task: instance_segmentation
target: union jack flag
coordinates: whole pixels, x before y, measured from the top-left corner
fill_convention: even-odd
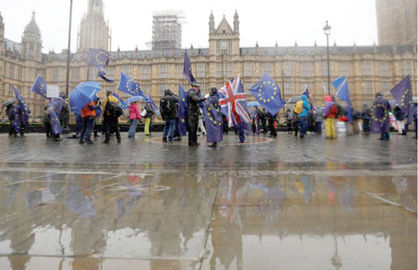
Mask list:
[[[247,102],[246,96],[244,92],[239,74],[233,80],[229,81],[221,88],[217,91],[220,95],[219,103],[221,106],[223,113],[228,117],[228,123],[229,127],[243,123],[250,123],[251,121],[247,107],[246,100]]]

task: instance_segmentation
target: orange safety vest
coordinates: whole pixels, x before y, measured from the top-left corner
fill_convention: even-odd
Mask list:
[[[90,106],[94,106],[94,104],[95,103],[91,102],[90,103],[83,107],[81,111],[81,115],[83,119],[84,118],[90,116],[95,117],[96,115],[96,111],[95,109],[91,110],[90,107]]]

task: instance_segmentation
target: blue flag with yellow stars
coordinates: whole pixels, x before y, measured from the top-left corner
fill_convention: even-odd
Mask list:
[[[122,72],[121,71],[120,81],[117,89],[133,96],[143,96],[145,99],[145,97],[140,88],[140,87],[139,83],[134,80],[130,77]]]
[[[249,89],[251,93],[256,99],[270,114],[274,116],[278,114],[279,110],[284,106],[286,102],[281,98],[281,93],[279,87],[277,83],[271,76],[266,73],[263,73],[261,80]]]
[[[352,106],[349,94],[348,84],[346,79],[344,75],[342,75],[332,82],[333,85],[337,91],[336,97],[337,97],[346,102],[347,104],[347,114],[348,120],[351,124],[353,121],[352,110]]]
[[[192,75],[190,59],[188,55],[187,50],[185,51],[184,60],[184,64],[183,73],[185,77],[190,81],[188,82],[195,82],[195,79],[193,75]]]
[[[40,95],[45,98],[49,98],[47,96],[47,85],[43,78],[39,75],[38,75],[35,80],[31,88],[31,91],[36,93]]]
[[[145,95],[145,102],[150,104],[155,114],[159,117],[161,117],[161,114],[157,106],[151,97],[151,96],[149,93],[146,97]]]
[[[203,110],[202,109],[204,123],[205,123],[207,142],[210,143],[217,143],[223,141],[223,118],[221,108],[218,103],[218,95],[214,96],[210,96],[204,103]]]
[[[182,136],[186,136],[187,130],[186,118],[187,116],[187,100],[188,96],[184,88],[180,83],[178,92],[179,98],[179,117],[180,121],[179,128],[179,132],[181,135]]]
[[[93,66],[100,67],[105,67],[109,64],[110,54],[106,51],[103,49],[90,49],[88,53],[88,64]]]
[[[407,120],[407,124],[414,120],[413,119],[414,108],[411,87],[410,75],[408,75],[391,90],[391,95],[395,98],[396,102],[399,106],[405,115]]]
[[[120,103],[122,109],[124,110],[129,108],[129,107],[125,101],[121,98],[114,92],[111,94],[118,99]]]

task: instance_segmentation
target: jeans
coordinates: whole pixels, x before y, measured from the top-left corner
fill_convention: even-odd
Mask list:
[[[300,116],[299,119],[300,133],[300,137],[303,138],[306,133],[307,127],[307,117],[305,116]]]
[[[167,140],[171,142],[173,140],[173,136],[175,128],[176,119],[167,119],[164,127],[163,136],[163,140]]]
[[[91,135],[94,124],[95,117],[86,117],[82,119],[84,120],[83,121],[82,128],[80,136],[80,140],[81,142],[84,138],[84,136],[86,137],[86,141],[91,141]]]
[[[131,121],[129,130],[128,134],[128,138],[132,138],[135,137],[136,129],[137,129],[137,125],[138,121],[136,119],[132,119],[129,121]]]

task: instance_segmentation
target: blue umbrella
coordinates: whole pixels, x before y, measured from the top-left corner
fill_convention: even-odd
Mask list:
[[[97,98],[97,92],[101,90],[100,87],[99,83],[93,82],[83,82],[85,83],[80,83],[72,92],[70,96],[70,105],[72,110],[75,111],[80,110],[86,105]]]
[[[136,101],[144,100],[146,99],[142,96],[133,96],[129,98],[126,100],[127,105],[128,104],[130,104]]]
[[[256,106],[261,107],[260,103],[257,101],[251,101],[247,103],[247,106],[250,107]]]

